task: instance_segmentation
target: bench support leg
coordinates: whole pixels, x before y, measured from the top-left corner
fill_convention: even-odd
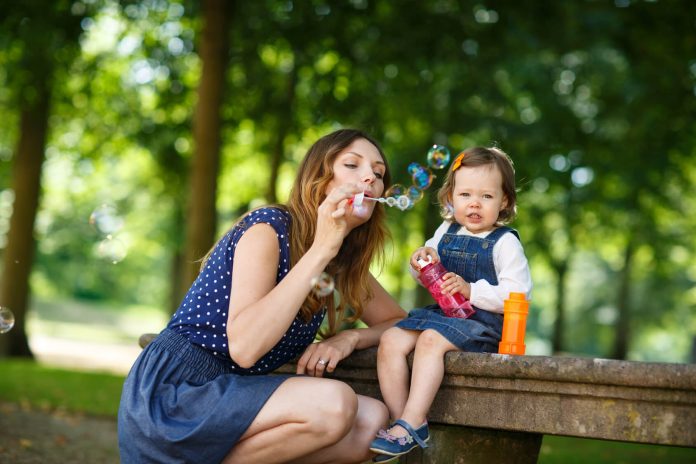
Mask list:
[[[427,449],[423,450],[419,448],[400,459],[400,464],[434,464],[438,463],[465,464],[488,464],[495,463],[518,464],[536,464],[539,455],[543,434],[535,433],[515,432],[459,426],[444,426],[436,424],[430,424],[430,430],[431,438]]]

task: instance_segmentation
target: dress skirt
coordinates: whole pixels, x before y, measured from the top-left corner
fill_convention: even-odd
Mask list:
[[[124,384],[118,416],[118,431],[121,463],[219,463],[239,440],[271,395],[291,375],[240,375],[231,373],[229,365],[169,329],[164,329],[144,350],[135,362]]]
[[[502,331],[503,316],[495,313],[477,308],[475,313],[467,319],[449,317],[444,314],[437,304],[411,310],[406,318],[397,323],[396,327],[408,330],[423,331],[429,329],[435,330],[446,338],[461,351],[474,352],[486,352],[497,353]]]

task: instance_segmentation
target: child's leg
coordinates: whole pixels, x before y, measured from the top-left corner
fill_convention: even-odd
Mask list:
[[[459,349],[435,330],[428,329],[422,332],[416,341],[410,391],[403,413],[399,417],[416,428],[426,421],[427,413],[430,408],[444,376],[444,355],[449,351],[455,351]],[[405,435],[406,431],[397,425],[391,433],[397,436]]]
[[[378,376],[380,388],[384,401],[390,413],[390,417],[394,419],[401,417],[408,397],[409,385],[409,367],[407,361],[407,357],[414,348],[420,332],[401,329],[396,326],[387,330],[382,334],[378,348],[377,363]]]

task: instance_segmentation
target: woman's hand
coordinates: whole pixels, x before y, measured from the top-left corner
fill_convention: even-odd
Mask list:
[[[468,299],[470,298],[471,288],[470,284],[465,281],[462,277],[452,272],[447,272],[443,277],[443,283],[441,286],[441,291],[446,294],[453,295],[456,293],[461,293]]]
[[[439,256],[434,248],[430,247],[421,247],[416,250],[413,254],[410,261],[411,267],[416,270],[420,272],[421,268],[420,264],[418,262],[419,259],[429,262],[436,263],[440,261]]]
[[[356,184],[343,184],[331,190],[325,199],[318,208],[317,220],[317,224],[314,241],[312,247],[317,246],[329,252],[332,258],[337,254],[345,238],[349,231],[346,220],[348,202],[354,195],[364,190]]]
[[[310,344],[297,362],[297,374],[300,375],[304,374],[316,377],[322,377],[325,372],[333,372],[339,362],[347,357],[355,350],[359,337],[356,331],[352,330],[345,330],[321,342]]]

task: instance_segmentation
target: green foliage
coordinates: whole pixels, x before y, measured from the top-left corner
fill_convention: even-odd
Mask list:
[[[52,410],[57,409],[86,414],[115,417],[117,413],[124,376],[90,372],[80,372],[51,368],[26,360],[10,360],[0,358],[0,370],[4,373],[0,378],[0,400],[10,402],[27,404],[33,407]]]
[[[230,30],[230,62],[223,114],[225,124],[218,204],[220,233],[243,212],[272,198],[284,201],[302,155],[317,137],[337,127],[351,125],[367,129],[383,144],[396,183],[410,184],[406,167],[412,161],[422,162],[431,143],[447,144],[454,154],[469,146],[497,144],[514,158],[520,191],[518,217],[513,226],[520,230],[535,281],[529,332],[537,354],[549,354],[559,310],[565,311],[564,351],[611,357],[623,306],[630,320],[630,359],[686,361],[693,335],[694,281],[694,209],[696,109],[696,41],[693,32],[696,10],[693,1],[655,2],[538,1],[532,5],[506,1],[406,1],[397,6],[386,0],[321,3],[265,0],[236,3]],[[167,306],[177,258],[184,243],[189,162],[193,151],[192,128],[200,62],[195,50],[200,23],[197,2],[157,0],[58,2],[39,20],[53,31],[79,23],[79,49],[62,51],[63,36],[31,34],[33,25],[23,20],[40,2],[3,3],[0,33],[0,128],[0,253],[8,223],[12,148],[17,136],[17,104],[27,44],[55,48],[56,78],[41,211],[37,220],[38,246],[33,281],[37,293]],[[407,310],[423,301],[405,268],[410,252],[432,234],[439,221],[433,201],[445,174],[437,172],[435,182],[415,209],[405,213],[390,211],[389,218],[394,240],[380,278]],[[126,223],[117,236],[127,250],[126,258],[114,265],[99,260],[93,252],[102,238],[87,223],[90,213],[102,203],[113,203]],[[625,295],[620,293],[622,281],[629,283]]]

